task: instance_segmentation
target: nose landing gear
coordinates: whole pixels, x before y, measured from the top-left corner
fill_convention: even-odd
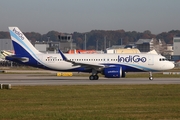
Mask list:
[[[152,72],[149,72],[149,80],[153,81],[151,80],[153,80]]]

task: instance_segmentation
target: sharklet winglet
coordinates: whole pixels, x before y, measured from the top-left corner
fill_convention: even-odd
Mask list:
[[[60,49],[58,50],[63,60],[66,61],[68,60],[65,55],[64,55]]]

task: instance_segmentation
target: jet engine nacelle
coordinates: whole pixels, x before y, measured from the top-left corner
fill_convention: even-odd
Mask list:
[[[125,77],[125,73],[122,69],[122,67],[111,67],[107,68],[104,68],[103,73],[104,74],[106,78],[118,78]]]

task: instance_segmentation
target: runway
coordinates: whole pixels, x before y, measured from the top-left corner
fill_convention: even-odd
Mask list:
[[[0,84],[10,84],[13,86],[26,86],[51,85],[111,85],[136,84],[180,84],[180,78],[155,78],[153,79],[155,80],[151,81],[147,78],[108,78],[100,77],[99,80],[89,80],[88,77],[74,77],[76,76],[70,77],[58,77],[54,75],[46,75],[28,74],[0,74]]]

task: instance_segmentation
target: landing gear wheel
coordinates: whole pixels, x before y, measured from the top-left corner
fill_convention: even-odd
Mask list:
[[[89,78],[89,80],[94,80],[94,76],[92,75],[90,75]]]
[[[153,78],[152,76],[148,78],[150,79],[148,80],[151,80],[152,82]]]
[[[94,75],[94,80],[98,80],[99,78],[99,76],[98,75]]]
[[[89,80],[98,80],[99,78],[99,76],[97,75],[90,75],[89,78]]]

